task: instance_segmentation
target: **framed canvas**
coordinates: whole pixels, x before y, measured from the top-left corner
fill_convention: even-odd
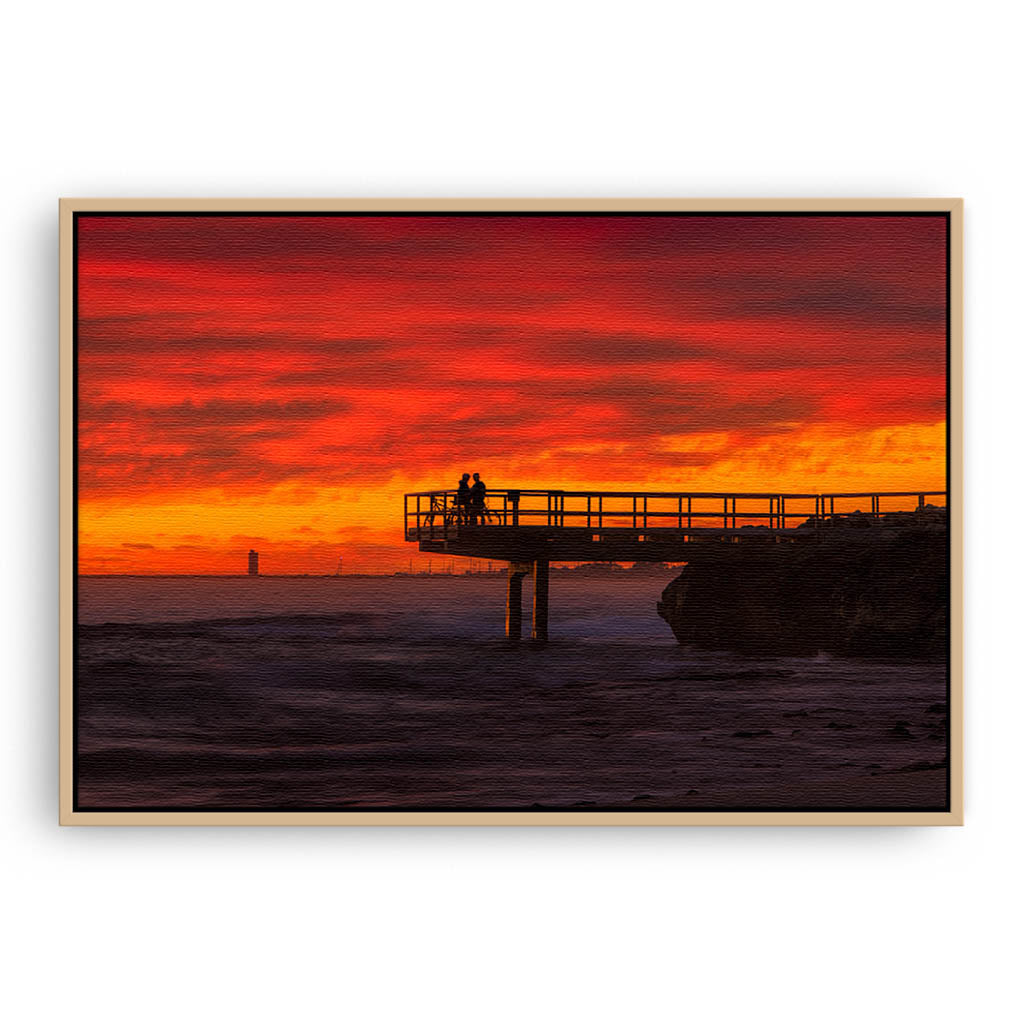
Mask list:
[[[522,824],[526,825],[955,824],[962,823],[962,200],[803,200],[66,200],[61,201],[61,823],[71,824]]]

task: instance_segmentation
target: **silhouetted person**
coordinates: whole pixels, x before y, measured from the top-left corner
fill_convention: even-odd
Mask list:
[[[479,473],[473,473],[474,483],[470,489],[471,503],[471,514],[470,519],[471,523],[475,524],[479,517],[479,523],[483,524],[485,520],[485,507],[486,487],[485,483],[481,480]]]
[[[457,514],[457,519],[461,522],[468,521],[471,498],[471,492],[469,484],[470,474],[465,472],[461,477],[456,498]]]

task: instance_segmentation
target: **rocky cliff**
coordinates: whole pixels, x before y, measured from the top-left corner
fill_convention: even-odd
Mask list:
[[[875,520],[865,515],[826,520],[815,529],[809,521],[796,539],[775,543],[754,531],[738,543],[694,546],[694,556],[663,593],[657,608],[681,644],[780,655],[814,654],[819,651],[851,655],[944,659],[947,651],[949,620],[948,524],[945,509],[928,507],[917,512],[895,514]]]

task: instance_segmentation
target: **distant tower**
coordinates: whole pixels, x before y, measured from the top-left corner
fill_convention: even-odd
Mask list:
[[[255,550],[250,550],[248,556],[248,575],[253,576],[257,576],[259,573],[259,553]]]

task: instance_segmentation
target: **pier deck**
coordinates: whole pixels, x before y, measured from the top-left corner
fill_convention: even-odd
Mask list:
[[[519,636],[522,576],[534,576],[534,638],[547,638],[548,568],[552,561],[687,562],[718,549],[722,544],[785,543],[812,539],[848,520],[874,526],[897,526],[928,506],[946,507],[945,491],[827,493],[717,492],[628,492],[507,489],[488,491],[485,510],[459,506],[455,490],[415,492],[404,495],[404,528],[406,541],[418,543],[421,552],[510,562],[506,633],[510,638]]]

